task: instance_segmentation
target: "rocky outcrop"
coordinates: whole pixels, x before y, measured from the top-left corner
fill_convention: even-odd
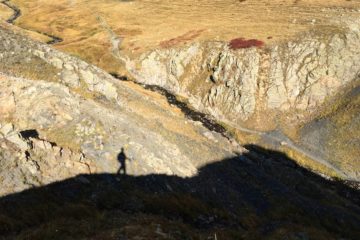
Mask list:
[[[3,166],[0,173],[4,183],[8,183],[1,194],[17,191],[28,187],[41,185],[81,173],[116,173],[120,165],[117,156],[123,148],[130,161],[126,161],[128,174],[137,175],[156,173],[183,176],[191,176],[197,173],[197,168],[205,164],[223,159],[241,153],[245,149],[216,132],[211,132],[200,123],[189,120],[176,107],[169,105],[164,97],[131,84],[118,81],[105,72],[78,59],[54,50],[49,47],[4,30],[0,30],[0,46],[2,61],[7,62],[16,61],[23,65],[32,65],[30,59],[36,59],[44,66],[48,65],[56,69],[57,77],[50,80],[39,78],[35,70],[32,80],[13,76],[11,71],[0,75],[0,125],[5,127],[1,147],[6,155],[0,161]],[[38,131],[39,138],[22,139],[17,133],[28,130]],[[26,182],[10,180],[18,178],[23,173]],[[13,75],[22,76],[21,67]],[[9,124],[14,127],[8,135]],[[47,76],[52,76],[53,70]],[[14,145],[14,149],[9,148]]]
[[[187,97],[194,108],[235,124],[239,124],[256,116],[261,116],[265,119],[269,119],[269,113],[285,115],[289,116],[292,113],[311,113],[329,97],[358,76],[360,69],[360,51],[358,47],[360,40],[360,31],[358,23],[343,20],[342,27],[326,35],[309,34],[301,37],[298,41],[293,41],[263,48],[251,48],[232,50],[228,45],[218,42],[197,43],[178,49],[159,49],[143,55],[138,59],[126,62],[129,71],[137,81],[149,84],[155,84],[166,88],[174,93]],[[301,118],[302,114],[296,116]]]
[[[74,88],[78,87],[82,84],[88,90],[99,94],[110,100],[116,101],[117,97],[116,88],[111,84],[112,77],[105,72],[76,58],[55,50],[44,44],[40,44],[36,42],[27,40],[26,38],[14,34],[4,29],[0,33],[0,57],[1,61],[8,62],[15,58],[19,62],[23,61],[23,58],[28,59],[37,58],[41,59],[44,63],[52,66],[60,72],[58,74],[62,84]],[[100,80],[105,79],[106,81]]]
[[[20,191],[30,187],[43,185],[73,177],[79,174],[89,174],[96,171],[96,166],[94,161],[88,160],[82,152],[75,152],[67,148],[63,148],[45,140],[40,139],[35,136],[25,139],[18,130],[14,129],[14,126],[10,123],[5,123],[0,125],[0,178],[2,182],[0,192],[1,196],[7,194]]]
[[[298,161],[302,162],[304,157],[323,165],[328,162],[338,172],[344,172],[348,179],[358,179],[359,173],[357,159],[356,146],[344,151],[330,147],[323,151],[318,147],[334,141],[339,143],[348,138],[339,133],[331,125],[326,125],[326,131],[333,133],[330,141],[318,141],[314,139],[303,140],[302,136],[297,136],[301,127],[317,118],[325,102],[332,101],[338,93],[342,92],[349,88],[360,77],[360,51],[358,47],[360,43],[360,25],[358,19],[341,18],[334,23],[333,29],[322,33],[310,32],[305,34],[298,39],[269,46],[233,49],[230,45],[223,42],[195,42],[182,47],[154,50],[135,59],[122,58],[128,71],[137,82],[160,86],[186,99],[193,108],[199,111],[210,115],[230,128],[243,134],[252,134],[263,144],[279,150],[285,142],[288,151],[298,153]],[[279,138],[271,136],[271,130],[282,131],[290,138],[284,136]]]

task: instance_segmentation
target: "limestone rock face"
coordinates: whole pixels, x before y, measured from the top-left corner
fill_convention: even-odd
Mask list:
[[[283,115],[304,111],[310,113],[323,103],[326,97],[331,96],[348,83],[355,79],[360,70],[360,51],[358,47],[360,40],[359,24],[345,22],[344,30],[326,35],[311,34],[303,37],[297,41],[292,41],[269,47],[232,50],[226,44],[217,42],[197,43],[177,49],[157,49],[137,59],[127,62],[127,68],[136,80],[143,83],[159,85],[175,93],[187,97],[190,103],[197,109],[235,124],[248,120],[257,114],[266,118],[269,113],[279,113]]]
[[[318,41],[310,40],[298,43],[288,43],[286,47],[280,48],[274,48],[271,53],[271,60],[270,77],[269,81],[272,83],[268,89],[267,100],[268,108],[279,108],[287,110],[292,107],[303,110],[313,110],[323,102],[327,96],[333,95],[340,87],[345,85],[356,78],[360,68],[360,51],[355,46],[359,44],[360,40],[360,33],[358,29],[347,33],[343,36],[336,34],[325,39],[319,39]]]
[[[186,99],[193,108],[201,112],[211,115],[233,129],[252,134],[257,137],[275,130],[282,131],[296,142],[290,149],[296,152],[301,152],[311,159],[317,158],[324,162],[330,162],[352,179],[359,179],[359,167],[357,160],[356,146],[344,152],[338,149],[334,154],[334,148],[330,146],[326,151],[321,151],[317,148],[335,140],[329,140],[317,142],[304,140],[299,136],[301,127],[312,122],[321,117],[321,113],[325,103],[332,101],[339,94],[352,86],[360,76],[360,23],[358,19],[339,18],[335,24],[338,28],[321,34],[312,32],[302,36],[298,39],[280,43],[269,46],[234,49],[229,45],[223,42],[196,42],[179,47],[156,49],[142,55],[135,59],[123,59],[128,71],[136,81],[141,83],[160,86]],[[331,131],[333,135],[330,139],[336,139],[338,145],[355,146],[342,141],[348,138],[337,132],[338,127],[334,128],[329,123],[325,132]],[[284,139],[275,139],[276,144],[270,143],[277,148]],[[352,125],[356,125],[356,117],[352,115]],[[346,130],[349,136],[355,135]]]
[[[133,84],[118,81],[105,72],[80,60],[9,32],[0,28],[0,49],[14,50],[14,54],[2,57],[4,62],[14,59],[25,65],[23,58],[36,59],[43,65],[49,65],[58,71],[60,77],[49,80],[42,73],[40,80],[35,70],[32,79],[11,76],[11,70],[6,74],[0,74],[0,138],[0,166],[0,176],[3,183],[0,195],[25,189],[34,186],[38,186],[84,173],[116,173],[120,166],[117,157],[123,147],[128,158],[127,164],[127,175],[142,175],[154,173],[182,176],[192,176],[196,174],[199,167],[209,163],[233,156],[245,150],[238,145],[217,133],[211,132],[199,123],[188,120],[179,109],[168,104],[163,96],[140,88]],[[37,132],[37,137],[32,136],[26,139],[20,135],[24,131]],[[17,75],[22,75],[22,69],[18,69]],[[48,72],[49,79],[52,73]]]

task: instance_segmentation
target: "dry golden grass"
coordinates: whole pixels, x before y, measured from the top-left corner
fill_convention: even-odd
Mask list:
[[[123,39],[120,49],[125,55],[136,56],[150,49],[179,46],[192,41],[217,40],[226,41],[239,37],[259,39],[270,45],[276,42],[296,37],[307,31],[313,30],[326,32],[336,28],[332,21],[341,14],[358,16],[357,8],[360,8],[358,1],[322,0],[279,0],[271,1],[249,0],[244,1],[232,0],[216,0],[212,1],[204,0],[195,1],[189,0],[140,0],[130,1],[108,0],[60,0],[56,1],[40,0],[12,0],[22,11],[22,16],[15,22],[20,27],[48,33],[64,38],[64,42],[56,46],[60,49],[72,53],[109,71],[117,71],[122,68],[109,51],[111,47],[107,26],[116,34]]]
[[[13,11],[9,9],[9,8],[4,5],[0,4],[0,20],[3,21],[7,20],[8,19],[12,16],[13,12]]]

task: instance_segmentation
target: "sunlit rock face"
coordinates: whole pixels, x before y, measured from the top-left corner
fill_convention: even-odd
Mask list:
[[[155,84],[187,97],[195,108],[213,115],[218,118],[222,118],[234,123],[239,123],[247,120],[258,114],[273,112],[278,112],[289,115],[295,111],[313,112],[325,101],[326,97],[332,96],[348,83],[355,80],[360,69],[360,51],[358,47],[360,40],[360,33],[358,25],[344,22],[345,30],[342,32],[325,35],[308,34],[297,41],[291,41],[269,47],[256,47],[240,49],[232,49],[229,45],[219,42],[195,43],[185,47],[155,50],[127,63],[128,69],[137,81],[149,84]]]
[[[360,69],[360,51],[357,47],[360,43],[360,32],[358,19],[340,18],[337,23],[339,30],[323,33],[309,32],[294,40],[284,41],[273,45],[254,44],[256,40],[234,39],[241,42],[237,48],[233,47],[231,42],[211,41],[195,42],[180,46],[155,49],[133,59],[124,57],[121,61],[125,64],[129,74],[134,80],[141,83],[160,86],[186,99],[193,108],[210,115],[234,129],[257,130],[263,131],[280,130],[292,138],[300,147],[335,165],[351,179],[359,179],[360,165],[356,162],[358,145],[349,139],[353,134],[346,130],[348,137],[340,136],[333,124],[327,124],[322,134],[329,131],[328,137],[321,137],[319,141],[313,141],[309,144],[309,135],[301,134],[303,126],[324,117],[324,112],[328,112],[332,105],[336,105],[340,95],[357,85]],[[346,151],[336,150],[329,145],[334,144],[332,139],[336,139],[338,146],[353,146]],[[358,132],[358,123],[356,116],[349,116],[351,120],[352,132]],[[327,147],[317,150],[318,145]],[[344,110],[342,116],[348,115]]]

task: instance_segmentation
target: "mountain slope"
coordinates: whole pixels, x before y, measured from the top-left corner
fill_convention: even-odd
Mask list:
[[[288,153],[292,153],[298,162],[323,174],[329,175],[329,168],[335,171],[338,178],[358,180],[358,167],[355,146],[348,150],[346,161],[353,169],[342,164],[335,164],[331,157],[344,155],[341,150],[333,154],[330,150],[323,154],[315,152],[307,146],[303,147],[296,137],[303,126],[313,121],[316,114],[324,103],[349,86],[356,80],[360,65],[359,36],[360,5],[358,1],[321,0],[311,1],[235,1],[231,0],[221,1],[155,1],[140,0],[134,1],[119,1],[115,0],[99,1],[52,1],[36,0],[26,1],[10,0],[7,4],[20,11],[22,15],[11,22],[29,32],[51,38],[43,41],[53,44],[58,48],[88,61],[117,76],[138,82],[162,87],[173,94],[180,96],[193,108],[214,118],[237,136],[238,141],[265,145],[260,140],[264,134],[273,143],[271,148],[284,151],[281,143],[286,143]],[[271,131],[282,132],[274,137]],[[334,134],[333,139],[341,135]]]
[[[103,71],[78,59],[52,49],[45,45],[33,41],[0,28],[1,72],[0,118],[2,137],[7,141],[11,141],[12,137],[26,130],[36,131],[41,139],[54,144],[60,148],[66,148],[79,154],[84,154],[92,164],[88,173],[103,172],[115,173],[118,169],[117,156],[124,147],[126,154],[134,160],[128,164],[128,172],[137,175],[153,173],[175,174],[181,176],[191,176],[196,174],[198,166],[232,156],[245,150],[242,147],[218,133],[210,131],[200,124],[186,118],[180,110],[168,104],[167,100],[162,96],[129,83],[119,81]],[[56,170],[49,166],[44,165],[44,169],[38,169],[30,175],[25,174],[25,178],[29,180],[29,186],[43,184],[62,179],[66,174],[42,182],[43,175],[49,174],[56,177]],[[13,142],[21,154],[22,163],[27,163],[26,151],[30,152],[32,144],[24,144],[23,140],[16,138]],[[1,171],[5,177],[9,169],[4,167]],[[31,180],[35,174],[39,180]],[[37,155],[30,158],[36,162]]]

